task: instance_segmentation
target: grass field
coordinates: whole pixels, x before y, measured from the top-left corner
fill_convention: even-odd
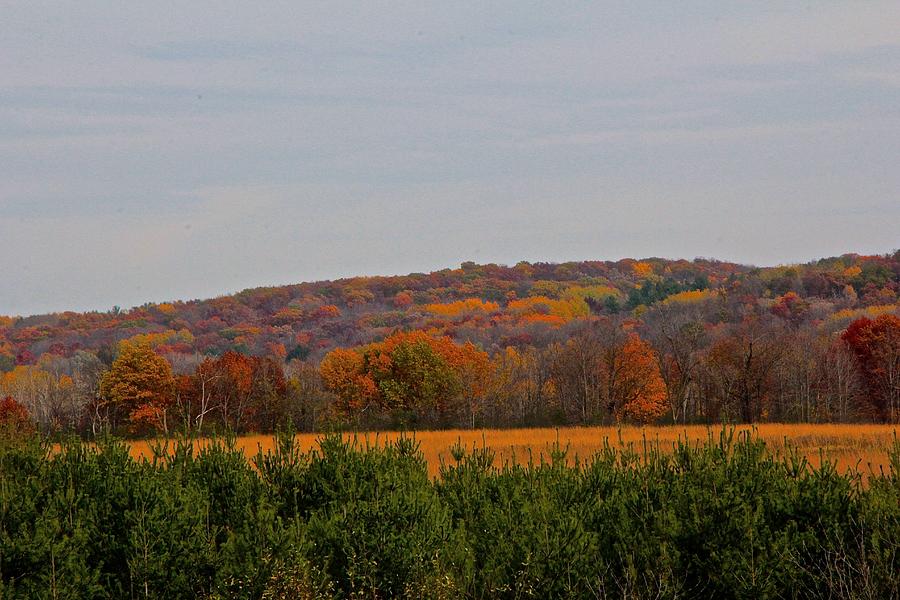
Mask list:
[[[460,430],[420,431],[413,434],[427,460],[430,474],[438,475],[441,460],[452,464],[451,447],[458,443],[469,449],[487,446],[496,453],[495,463],[499,466],[510,461],[527,462],[530,458],[537,462],[548,458],[552,446],[558,441],[563,448],[568,448],[568,461],[589,457],[608,443],[615,447],[631,447],[640,452],[644,443],[659,443],[662,448],[669,449],[680,439],[697,443],[705,441],[711,436],[717,440],[722,428],[718,427],[694,426],[631,427],[584,427],[493,430]],[[865,475],[890,469],[887,452],[898,430],[897,425],[797,424],[760,424],[753,426],[736,426],[736,432],[750,430],[760,437],[772,451],[782,455],[788,446],[805,455],[812,465],[818,466],[823,458],[835,462],[841,471],[857,468]],[[237,438],[237,446],[250,457],[261,448],[265,450],[273,448],[274,438],[269,435],[251,435]],[[402,434],[396,432],[345,434],[349,437],[355,436],[362,445],[381,444]],[[130,445],[132,455],[138,459],[152,456],[151,443],[146,441],[133,441]],[[316,445],[319,434],[299,434],[297,438],[302,449],[307,450]]]

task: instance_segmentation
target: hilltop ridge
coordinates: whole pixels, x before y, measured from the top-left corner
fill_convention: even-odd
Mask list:
[[[80,350],[107,352],[119,341],[140,334],[166,335],[165,352],[218,354],[230,349],[256,355],[274,354],[286,359],[320,357],[333,347],[356,345],[385,337],[394,329],[427,329],[463,339],[471,339],[488,348],[505,346],[535,329],[554,328],[586,315],[632,312],[680,293],[708,291],[767,301],[790,292],[815,301],[819,313],[895,303],[900,272],[900,252],[869,256],[851,254],[818,260],[802,265],[756,267],[711,259],[673,260],[657,258],[555,263],[519,263],[513,266],[464,262],[459,268],[396,276],[357,277],[250,289],[210,299],[145,304],[131,309],[102,312],[66,312],[26,317],[0,317],[0,368],[36,362],[45,353],[68,356]]]

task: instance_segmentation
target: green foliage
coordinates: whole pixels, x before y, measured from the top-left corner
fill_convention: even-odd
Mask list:
[[[666,451],[650,443],[620,451],[607,446],[584,464],[567,464],[565,448],[553,448],[548,461],[494,467],[490,450],[452,448],[453,463],[443,465],[439,478],[432,481],[413,437],[371,447],[336,436],[326,436],[309,452],[301,452],[289,431],[283,431],[274,450],[260,451],[251,464],[229,439],[217,440],[197,452],[189,440],[176,440],[149,461],[135,462],[120,441],[104,440],[93,446],[72,440],[53,450],[35,438],[5,438],[0,446],[0,597],[5,598],[571,598],[589,597],[734,598],[823,597],[892,598],[900,596],[900,443],[894,442],[892,471],[872,477],[864,487],[858,474],[842,475],[828,462],[814,469],[798,456],[774,457],[757,438],[723,432],[700,447],[684,443]]]
[[[690,283],[680,283],[670,278],[655,281],[651,280],[642,281],[641,287],[630,290],[626,304],[627,309],[633,309],[641,305],[649,305],[662,300],[671,295],[686,291],[697,291],[709,288],[709,280],[705,277],[697,277]],[[611,310],[614,306],[608,306]]]
[[[896,278],[896,274],[892,272],[888,266],[881,264],[871,264],[867,263],[862,266],[860,274],[853,279],[851,283],[857,291],[860,291],[868,285],[873,285],[880,287],[890,282]]]
[[[410,408],[409,404],[433,407],[444,397],[452,396],[461,385],[458,378],[447,361],[430,346],[422,342],[401,343],[390,353],[391,363],[389,369],[375,371],[375,382],[387,406],[401,408]]]
[[[292,360],[305,360],[309,355],[311,351],[309,347],[302,344],[297,344],[285,357],[285,361],[288,362]]]

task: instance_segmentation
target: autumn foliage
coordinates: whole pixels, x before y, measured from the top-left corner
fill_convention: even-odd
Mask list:
[[[32,432],[34,429],[34,425],[26,408],[17,402],[10,395],[0,399],[0,433],[25,434]]]
[[[360,412],[367,409],[378,397],[378,390],[374,380],[367,371],[365,359],[361,351],[339,348],[332,351],[323,358],[319,368],[322,377],[326,387],[336,395],[336,401],[335,408],[339,413],[352,418]]]
[[[254,289],[213,299],[149,304],[126,310],[0,318],[0,397],[13,396],[40,430],[95,435],[105,430],[143,434],[159,431],[268,431],[287,421],[306,429],[397,426],[460,427],[614,423],[805,422],[900,421],[896,363],[900,252],[886,255],[844,255],[798,265],[759,268],[713,260],[632,259],[561,263],[521,262],[513,266],[467,262],[457,268],[392,277],[363,277]]]
[[[852,322],[841,337],[850,348],[860,363],[867,392],[868,403],[876,418],[896,423],[900,414],[900,317],[892,314],[884,314],[873,320],[864,317]]]
[[[589,307],[583,299],[576,297],[561,300],[549,298],[545,296],[534,296],[522,299],[510,301],[508,305],[509,312],[525,320],[534,322],[535,317],[551,317],[554,319],[545,321],[556,324],[562,324],[577,318],[589,316]]]
[[[168,416],[173,404],[175,383],[169,363],[153,351],[149,342],[145,340],[122,341],[119,347],[119,354],[109,369],[104,375],[100,384],[100,392],[106,408],[111,408],[114,415],[120,415],[128,419],[136,429],[148,426],[168,433]]]
[[[500,307],[498,303],[494,302],[486,302],[478,298],[469,298],[467,299],[448,303],[438,304],[430,304],[426,305],[425,309],[433,314],[453,318],[457,317],[463,314],[488,313],[499,311]]]
[[[395,333],[383,341],[351,350],[339,349],[332,351],[323,359],[320,371],[326,387],[339,397],[339,409],[351,418],[358,411],[374,406],[379,410],[406,418],[412,417],[429,422],[438,422],[449,414],[463,410],[473,411],[474,404],[487,391],[490,362],[487,354],[470,344],[457,344],[447,337],[435,337],[421,331]]]
[[[608,390],[608,397],[619,409],[619,414],[639,423],[649,423],[655,421],[668,410],[666,388],[660,374],[657,358],[652,348],[637,335],[632,333],[609,363],[601,363],[603,378]]]

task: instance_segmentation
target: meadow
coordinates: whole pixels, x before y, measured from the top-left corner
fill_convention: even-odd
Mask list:
[[[556,444],[566,451],[566,460],[571,465],[589,458],[607,445],[618,450],[630,449],[641,453],[645,444],[655,445],[664,451],[673,449],[678,442],[685,441],[695,446],[717,440],[722,426],[688,425],[684,426],[650,426],[534,428],[467,430],[458,429],[409,432],[364,432],[343,434],[346,440],[355,440],[362,446],[383,446],[402,437],[412,437],[417,443],[427,463],[429,475],[435,477],[439,474],[441,463],[452,463],[452,447],[459,445],[469,450],[488,448],[493,452],[495,467],[516,463],[524,464],[549,460]],[[858,471],[864,478],[887,471],[890,467],[888,454],[898,430],[897,425],[861,424],[787,424],[766,423],[754,425],[735,425],[735,433],[747,431],[764,443],[769,451],[783,457],[789,448],[806,458],[810,465],[819,467],[823,459],[835,463],[838,472]],[[235,447],[249,457],[274,449],[276,438],[272,435],[247,435],[234,438]],[[165,443],[161,440],[136,440],[127,442],[133,458],[152,458],[153,448]],[[323,434],[303,433],[295,436],[297,446],[305,451],[315,448]],[[197,447],[208,445],[210,441],[201,439],[194,442]]]

